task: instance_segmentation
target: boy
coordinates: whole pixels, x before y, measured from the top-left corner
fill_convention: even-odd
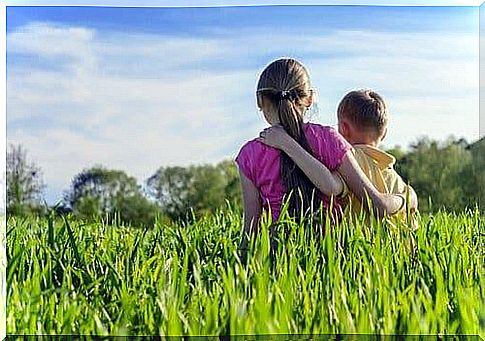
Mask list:
[[[343,98],[338,107],[338,131],[353,147],[353,154],[359,165],[372,183],[381,193],[394,194],[401,194],[409,198],[411,216],[409,220],[412,229],[416,229],[415,211],[417,207],[417,196],[413,189],[405,184],[403,180],[393,168],[396,159],[391,155],[377,148],[378,144],[382,141],[386,134],[389,115],[387,107],[382,97],[372,90],[357,90],[349,93]],[[274,126],[262,132],[259,138],[262,142],[285,151],[288,141],[287,135],[281,127]],[[352,212],[357,213],[361,212],[362,204],[352,193],[347,193]],[[401,211],[390,220],[391,224],[397,220],[406,221],[406,213]],[[340,196],[347,194],[346,187],[343,183],[344,188]],[[309,169],[310,162],[305,168]],[[313,157],[308,154],[307,159]]]
[[[339,133],[354,147],[353,153],[362,170],[381,193],[387,193],[409,195],[412,214],[411,224],[414,229],[416,224],[414,212],[417,207],[417,197],[415,191],[405,183],[393,167],[396,159],[391,155],[377,148],[380,143],[386,136],[389,117],[388,109],[382,97],[372,90],[358,90],[348,93],[341,101],[337,109]],[[353,213],[361,211],[361,204],[351,192],[349,198]],[[405,219],[405,214],[399,214],[399,218]]]

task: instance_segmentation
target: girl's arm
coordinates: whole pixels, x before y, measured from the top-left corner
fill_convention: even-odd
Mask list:
[[[406,199],[409,191],[409,206],[412,212],[418,210],[418,198],[416,193],[414,189],[402,179],[400,175],[393,169],[392,169],[389,175],[395,179],[395,183],[391,186],[390,191],[391,193],[403,195]]]
[[[273,126],[268,130],[264,130],[260,135],[261,142],[282,150],[289,156],[308,177],[320,191],[328,196],[340,194],[343,186],[340,179],[337,174],[332,174],[328,168],[310,154],[285,132],[283,127],[277,126]],[[349,150],[345,155],[341,164],[337,171],[343,177],[349,188],[364,204],[367,199],[367,195],[372,200],[374,209],[379,217],[385,213],[390,214],[396,213],[402,208],[405,201],[404,197],[399,195],[383,194],[378,191],[363,172],[351,152]]]
[[[368,196],[372,201],[375,212],[379,217],[385,214],[393,215],[405,207],[405,199],[404,195],[392,194],[383,194],[378,191],[363,172],[354,157],[351,151],[348,151],[345,155],[340,166],[337,170],[340,173],[352,192],[359,198],[362,203],[365,203]]]
[[[340,178],[337,173],[333,173],[324,165],[310,154],[285,132],[283,127],[276,125],[277,126],[272,126],[270,130],[266,129],[260,134],[259,140],[264,143],[273,147],[280,149],[288,155],[298,166],[315,186],[324,194],[328,196],[336,196],[342,193],[344,187]]]
[[[258,190],[251,180],[246,177],[242,171],[239,171],[241,182],[243,199],[244,211],[244,225],[243,234],[241,242],[240,249],[242,252],[242,258],[245,259],[248,242],[248,237],[253,234],[257,233],[259,226],[259,218],[261,213],[262,207],[261,199]]]

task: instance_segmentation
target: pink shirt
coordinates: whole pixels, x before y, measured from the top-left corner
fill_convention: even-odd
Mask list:
[[[286,192],[280,174],[280,150],[266,145],[254,139],[245,144],[241,149],[235,161],[243,174],[252,181],[259,191],[263,204],[263,209],[271,208],[273,221],[278,220],[283,197]],[[311,123],[305,123],[304,128],[305,134],[310,147],[313,151],[313,155],[331,171],[335,170],[339,167],[346,152],[351,149],[351,145],[334,129],[330,127]],[[329,207],[329,199],[319,192],[319,196],[323,203],[324,207]],[[339,211],[341,207],[341,203],[337,200],[334,204],[334,212]]]

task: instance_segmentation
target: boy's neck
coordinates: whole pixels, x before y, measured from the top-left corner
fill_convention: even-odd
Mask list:
[[[347,136],[346,136],[349,143],[353,145],[361,144],[363,145],[367,145],[376,148],[380,143],[382,139],[379,135],[377,138],[376,134],[362,129],[356,129],[352,127],[350,128],[352,128]]]
[[[378,145],[380,141],[378,141],[370,139],[361,139],[357,138],[350,141],[349,141],[352,145],[356,145],[360,144],[367,145],[372,147],[377,148]]]

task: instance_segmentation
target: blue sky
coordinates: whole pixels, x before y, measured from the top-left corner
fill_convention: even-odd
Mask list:
[[[212,36],[217,35],[218,30],[237,30],[255,27],[281,28],[285,31],[307,32],[315,29],[319,32],[360,29],[386,31],[444,31],[442,25],[446,25],[446,31],[476,32],[477,7],[404,7],[362,6],[263,6],[261,7],[224,7],[190,8],[141,8],[85,7],[7,7],[7,33],[32,21],[47,21],[60,22],[103,30],[117,30],[127,28],[132,31],[180,36],[207,35]],[[291,19],[291,24],[282,22],[281,18]]]
[[[52,203],[69,185],[71,177],[86,167],[98,164],[123,170],[143,181],[161,166],[213,162],[234,157],[243,143],[256,136],[265,124],[255,105],[254,90],[259,73],[272,60],[284,56],[299,58],[310,70],[312,81],[318,92],[319,113],[312,116],[311,121],[332,125],[336,123],[335,108],[346,91],[369,86],[381,93],[388,102],[392,114],[389,134],[384,144],[407,146],[423,134],[441,140],[452,134],[472,141],[478,137],[478,7],[280,6],[260,7],[171,8],[43,7],[7,7],[7,143],[21,143],[28,148],[30,157],[42,167],[47,185],[47,200]]]
[[[481,0],[216,0],[135,0],[68,0],[4,0],[7,6],[17,5],[28,6],[40,5],[47,6],[65,5],[68,6],[80,5],[103,6],[113,6],[120,7],[124,6],[135,7],[149,6],[156,7],[197,7],[230,6],[252,6],[275,5],[346,5],[385,6],[479,6],[484,2]]]

